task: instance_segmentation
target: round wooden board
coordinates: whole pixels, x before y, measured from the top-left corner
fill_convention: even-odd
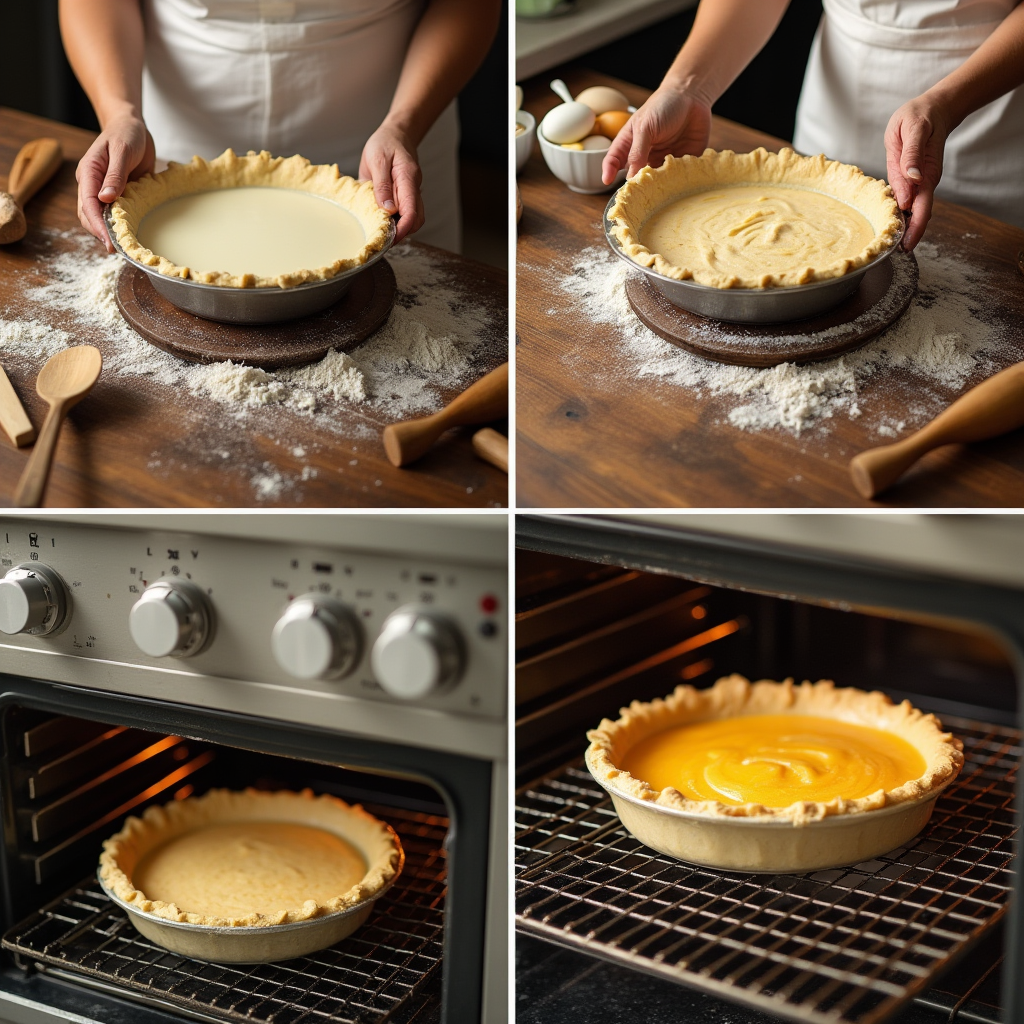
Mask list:
[[[918,289],[918,268],[913,253],[897,252],[889,259],[866,273],[858,290],[841,304],[827,313],[807,320],[765,326],[730,323],[707,319],[677,307],[651,285],[645,275],[632,275],[627,279],[626,292],[630,305],[641,321],[659,336],[697,355],[720,362],[755,367],[770,367],[786,362],[802,363],[826,359],[861,346],[890,326],[904,314]]]
[[[354,279],[349,291],[333,306],[310,316],[274,324],[243,326],[211,321],[179,309],[154,290],[146,274],[125,262],[119,270],[115,292],[116,302],[127,322],[152,344],[180,358],[193,362],[210,363],[228,360],[270,370],[320,361],[330,349],[349,352],[385,323],[395,302],[396,282],[393,270],[384,258]]]

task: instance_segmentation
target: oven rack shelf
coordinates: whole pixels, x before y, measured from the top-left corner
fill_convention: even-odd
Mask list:
[[[406,854],[405,867],[397,882],[377,903],[366,924],[334,947],[313,954],[273,964],[237,965],[212,964],[168,952],[134,930],[125,913],[106,897],[95,878],[88,878],[10,930],[3,938],[3,947],[15,954],[21,965],[66,976],[160,1009],[173,1009],[197,1020],[276,1024],[383,1024],[405,1020],[432,988],[442,959],[446,865],[443,845],[448,825],[446,818],[413,811],[367,804],[366,809],[390,823],[400,837]]]
[[[852,868],[792,875],[723,873],[678,862],[641,845],[620,824],[608,797],[578,759],[519,791],[516,803],[516,925],[530,934],[805,1024],[878,1024],[919,993],[1004,916],[1011,895],[1014,783],[1021,756],[1021,733],[1016,729],[944,716],[944,724],[964,741],[965,765],[958,779],[940,796],[928,827],[906,846]]]

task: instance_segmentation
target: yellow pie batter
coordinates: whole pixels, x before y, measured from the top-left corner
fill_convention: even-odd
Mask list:
[[[175,198],[160,205],[144,216],[137,233],[139,243],[178,266],[200,271],[220,271],[240,276],[247,274],[270,278],[357,257],[367,245],[364,230],[354,215],[334,202],[300,190],[270,187],[238,187],[200,192]]]
[[[709,721],[667,729],[644,739],[627,752],[621,767],[656,790],[673,787],[689,800],[714,800],[733,805],[752,803],[779,808],[801,801],[828,801],[836,797],[854,799],[897,787],[924,774],[927,764],[914,745],[889,732],[833,719],[795,714],[791,715],[755,715]]]
[[[282,822],[243,822],[206,826],[177,837],[147,854],[133,872],[132,883],[150,899],[176,904],[182,912],[237,919],[254,913],[272,915],[299,907],[309,899],[321,904],[348,891],[365,877],[367,865],[360,853],[344,839],[323,829]]]
[[[875,237],[875,229],[860,211],[831,196],[808,189],[772,184],[726,186],[687,195],[656,211],[643,227],[640,240],[650,252],[660,254],[669,264],[689,270],[698,281],[707,273],[768,284],[770,276],[829,266],[841,260],[857,258]]]

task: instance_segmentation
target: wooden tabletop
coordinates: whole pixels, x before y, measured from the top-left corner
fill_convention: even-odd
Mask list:
[[[615,327],[590,323],[583,339],[578,317],[559,315],[571,306],[552,267],[567,274],[583,248],[605,245],[600,220],[609,195],[576,195],[551,174],[536,150],[517,178],[525,211],[519,226],[517,266],[517,505],[523,507],[832,507],[865,506],[1006,507],[1024,505],[1024,429],[988,442],[942,448],[923,458],[898,485],[871,503],[855,493],[846,467],[857,452],[897,438],[881,438],[868,427],[874,417],[850,418],[845,412],[796,436],[779,429],[745,431],[733,426],[726,416],[741,400],[615,372],[619,351]],[[965,391],[995,370],[1024,359],[1024,280],[1016,268],[1017,253],[1024,249],[1024,231],[949,203],[937,202],[925,238],[943,250],[947,245],[984,274],[998,308],[985,310],[1007,325],[995,364],[962,385]],[[924,424],[911,413],[920,395],[912,377],[898,371],[873,374],[857,392],[859,407],[907,424],[900,437]],[[639,105],[649,92],[572,65],[524,83],[526,108],[539,120],[558,100],[546,83],[555,77],[563,77],[574,95],[590,84],[614,84]],[[777,150],[784,142],[716,117],[710,146],[744,152],[759,146]]]
[[[470,427],[446,434],[431,452],[412,467],[400,470],[387,463],[379,434],[390,420],[381,411],[358,404],[332,416],[333,430],[316,418],[276,406],[250,409],[241,417],[217,401],[140,377],[105,371],[93,392],[71,412],[62,432],[45,500],[46,506],[336,507],[507,506],[507,476],[473,454]],[[45,257],[83,245],[76,210],[75,166],[94,136],[87,132],[0,107],[0,172],[7,173],[20,146],[35,137],[50,136],[61,140],[66,161],[53,180],[27,206],[29,233],[22,242],[0,248],[0,321],[40,319],[69,332],[72,344],[107,345],[100,329],[84,327],[72,318],[58,324],[24,294]],[[435,249],[422,247],[487,319],[486,337],[472,364],[480,377],[508,358],[507,277],[502,271]],[[18,357],[0,341],[0,360],[38,430],[46,408],[33,389],[42,360]],[[0,505],[9,505],[31,448],[16,449],[0,430]],[[430,383],[444,404],[454,398],[460,388]]]

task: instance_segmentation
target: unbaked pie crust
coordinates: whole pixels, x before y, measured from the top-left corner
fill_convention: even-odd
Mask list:
[[[683,860],[740,870],[808,870],[862,861],[906,842],[926,823],[937,793],[955,778],[963,764],[962,742],[943,730],[934,715],[923,713],[905,701],[897,705],[882,693],[835,687],[831,680],[795,685],[793,680],[752,682],[733,674],[702,690],[683,684],[665,699],[632,703],[615,722],[605,719],[589,735],[586,764],[594,778],[610,793],[623,824],[645,844]],[[796,801],[784,807],[689,799],[671,785],[658,790],[622,768],[629,751],[645,739],[670,728],[715,720],[755,715],[808,715],[880,729],[910,743],[922,757],[926,770],[918,777],[855,799],[838,797],[825,801]]]
[[[359,906],[379,894],[398,874],[402,859],[401,845],[391,828],[362,809],[330,796],[315,796],[311,793],[213,790],[202,796],[147,809],[141,817],[129,817],[121,831],[105,841],[100,861],[100,879],[115,896],[136,910],[171,921],[215,927],[262,927],[307,920]],[[184,907],[142,890],[136,882],[146,876],[160,879],[160,885],[189,895]]]
[[[718,288],[791,287],[840,277],[872,261],[893,246],[902,227],[897,204],[889,186],[851,166],[819,156],[805,158],[786,148],[775,154],[761,148],[749,153],[707,150],[701,156],[667,157],[660,168],[644,167],[620,189],[608,214],[619,249],[640,266],[651,268],[663,276]]]
[[[286,288],[331,278],[362,265],[385,245],[389,231],[390,217],[375,200],[372,184],[341,175],[336,165],[314,165],[301,156],[274,157],[267,151],[238,156],[230,149],[209,162],[197,156],[188,164],[171,163],[166,170],[129,183],[120,199],[111,205],[110,217],[113,233],[122,250],[131,259],[166,275],[218,286],[243,288],[264,287]],[[334,203],[356,219],[365,237],[361,250],[322,266],[299,268],[270,276],[213,268],[182,266],[146,247],[138,237],[144,218],[159,206],[182,197],[223,189],[272,188],[306,193]]]

